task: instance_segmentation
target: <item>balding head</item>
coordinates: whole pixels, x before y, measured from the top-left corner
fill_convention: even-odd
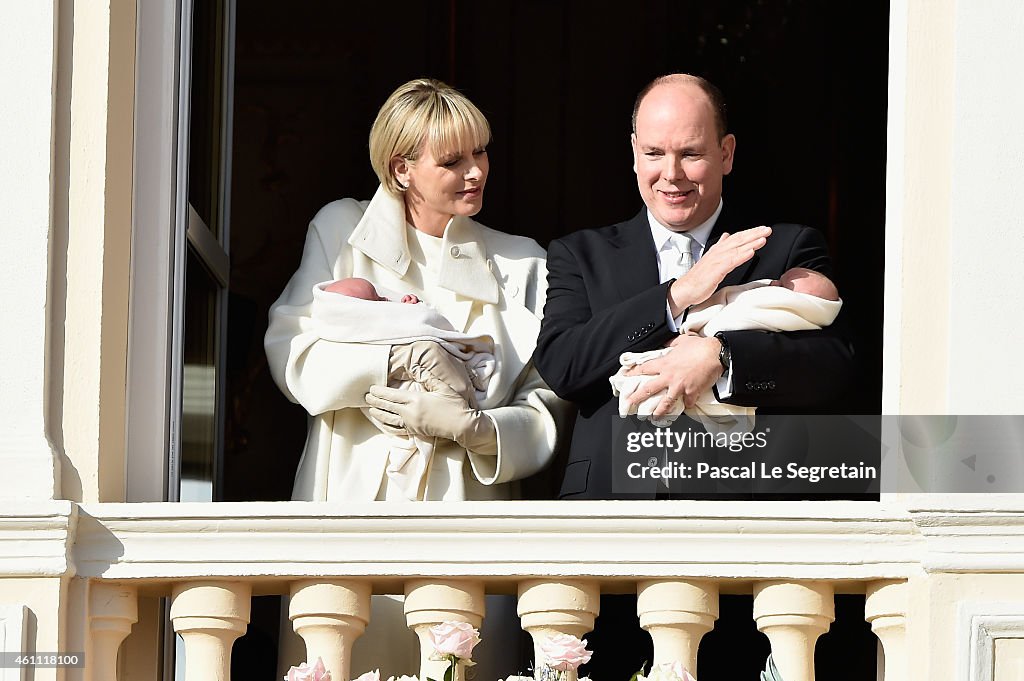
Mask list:
[[[718,139],[720,140],[728,133],[728,125],[726,105],[724,98],[721,92],[715,85],[703,78],[689,74],[677,73],[660,76],[653,80],[642,89],[636,98],[632,114],[632,133],[636,132],[637,119],[641,104],[648,94],[654,89],[661,86],[695,87],[703,93],[712,109],[714,117]]]

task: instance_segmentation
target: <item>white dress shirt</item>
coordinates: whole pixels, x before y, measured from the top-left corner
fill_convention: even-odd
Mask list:
[[[677,237],[678,232],[671,230],[657,221],[652,212],[648,210],[648,219],[658,258],[659,274],[659,282],[664,283],[675,277],[679,252],[673,241],[673,237]],[[721,199],[712,217],[686,233],[691,239],[690,246],[694,264],[698,261],[708,246],[707,242],[724,205]],[[728,398],[732,393],[732,362],[725,373],[715,384],[720,399]],[[666,300],[666,311],[668,327],[677,333],[682,322],[683,313],[673,318],[668,300]]]

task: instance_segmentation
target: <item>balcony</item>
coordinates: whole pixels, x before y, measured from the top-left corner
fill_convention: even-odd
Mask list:
[[[78,576],[88,581],[86,646],[93,679],[116,679],[117,651],[135,620],[138,594],[171,597],[171,622],[186,644],[186,679],[229,679],[231,643],[246,631],[252,595],[291,595],[289,618],[306,645],[308,659],[322,658],[337,679],[350,679],[351,648],[367,624],[371,593],[404,593],[407,624],[422,638],[430,625],[447,619],[482,624],[484,593],[516,594],[521,626],[537,641],[556,632],[583,636],[592,628],[602,593],[636,593],[641,625],[653,637],[656,663],[679,660],[692,671],[701,637],[715,625],[720,594],[753,594],[756,625],[770,640],[774,659],[786,681],[812,681],[815,642],[833,623],[833,594],[865,594],[866,618],[883,645],[885,680],[909,679],[905,646],[908,582],[932,569],[996,570],[1018,562],[1016,554],[996,559],[979,542],[1001,518],[1020,518],[1020,512],[988,512],[974,500],[956,511],[947,499],[942,511],[909,502],[490,502],[391,504],[233,503],[203,504],[85,504],[79,507],[72,559]],[[437,678],[436,663],[422,656],[420,672]],[[1005,508],[1009,502],[994,500],[991,508]]]

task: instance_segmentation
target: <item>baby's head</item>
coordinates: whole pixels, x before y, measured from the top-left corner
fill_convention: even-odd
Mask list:
[[[325,287],[326,291],[364,300],[376,302],[390,302],[388,298],[380,296],[372,283],[362,278],[352,277],[338,280]],[[414,294],[405,294],[399,302],[409,304],[416,304],[420,302]]]
[[[379,295],[372,283],[365,279],[353,277],[338,280],[331,285],[331,291],[351,297],[369,301],[386,301],[387,299]]]
[[[796,292],[810,295],[828,300],[835,301],[839,300],[838,290],[829,278],[815,271],[806,268],[796,267],[785,271],[778,280],[772,281],[771,285],[783,287]]]

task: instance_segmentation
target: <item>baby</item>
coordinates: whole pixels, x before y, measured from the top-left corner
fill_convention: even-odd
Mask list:
[[[324,291],[336,293],[363,300],[379,302],[392,302],[387,298],[380,296],[372,283],[363,278],[351,277],[338,280],[324,287]],[[406,304],[416,304],[421,301],[413,294],[406,294],[398,302]]]
[[[451,391],[461,394],[471,405],[485,406],[491,378],[497,371],[493,340],[488,336],[471,336],[458,332],[446,318],[412,293],[393,300],[381,295],[373,283],[363,278],[352,277],[318,284],[314,288],[313,316],[320,337],[338,342],[398,345],[425,340],[436,342],[448,352],[464,362],[468,377],[462,385],[447,385]],[[421,499],[432,459],[434,447],[433,438],[410,436],[393,436],[386,463],[385,472],[389,479],[410,500]],[[428,392],[428,383],[415,367],[405,367],[405,371],[390,377],[388,387]],[[393,432],[370,416],[368,408],[363,408],[364,415],[384,432]]]
[[[793,268],[783,273],[778,280],[758,280],[746,284],[722,288],[701,304],[690,308],[679,332],[710,337],[721,331],[752,330],[779,331],[795,331],[821,329],[834,321],[842,304],[836,287],[828,277],[807,268]],[[620,357],[621,368],[610,379],[614,394],[619,395],[619,411],[621,416],[635,414],[641,418],[649,417],[664,396],[664,391],[655,394],[632,408],[627,399],[652,377],[627,373],[636,366],[667,354],[671,349],[663,348],[643,353],[623,353]],[[749,431],[753,426],[755,409],[720,403],[709,388],[698,400],[694,407],[684,410],[687,415],[702,422],[709,432]],[[682,411],[682,403],[677,401],[675,412],[652,424],[667,427]]]
[[[839,301],[838,291],[833,282],[827,277],[813,270],[799,267],[794,267],[783,273],[779,279],[771,281],[769,285],[783,287],[798,293],[802,293],[831,301]]]

